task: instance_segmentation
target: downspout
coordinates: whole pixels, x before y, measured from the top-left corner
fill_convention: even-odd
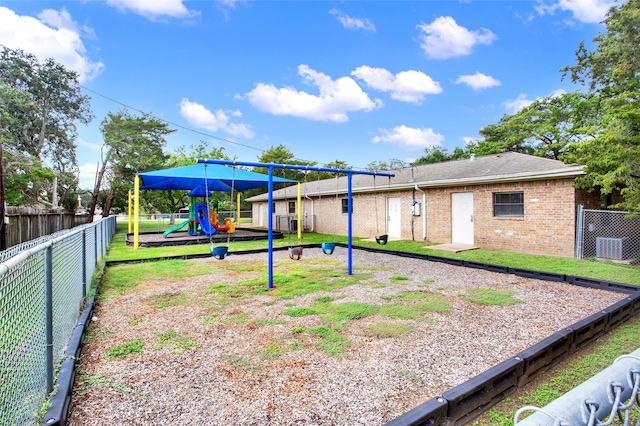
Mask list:
[[[314,204],[314,200],[307,195],[309,194],[305,194],[305,198],[309,200],[311,204],[311,209],[312,227],[311,232],[315,232],[315,223]]]
[[[415,189],[416,190],[422,192],[423,196],[422,202],[423,206],[423,210],[421,213],[422,215],[423,241],[425,241],[427,236],[426,231],[426,214],[427,210],[426,197],[426,192],[418,187],[417,183],[414,187]]]

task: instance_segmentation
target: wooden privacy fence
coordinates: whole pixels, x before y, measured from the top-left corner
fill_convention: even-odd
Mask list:
[[[21,243],[63,230],[72,228],[77,225],[76,220],[76,215],[62,210],[54,210],[38,209],[26,207],[16,207],[8,206],[6,210],[6,235],[7,247],[11,247]],[[86,216],[81,216],[82,220],[86,220]]]

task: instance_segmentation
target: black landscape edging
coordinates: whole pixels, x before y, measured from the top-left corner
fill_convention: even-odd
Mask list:
[[[51,406],[47,410],[43,419],[42,425],[51,426],[63,426],[66,424],[71,397],[71,393],[75,379],[75,360],[72,358],[67,358],[62,363],[60,367],[58,379],[56,382],[57,387],[57,391],[55,395],[51,396],[50,400]]]
[[[568,356],[570,352],[573,341],[574,331],[569,328],[565,328],[557,332],[519,353],[517,356],[523,360],[524,364],[524,369],[523,373],[518,380],[518,386],[521,387],[528,383],[534,378]]]
[[[439,425],[444,423],[447,419],[448,407],[448,402],[442,397],[435,397],[430,400],[420,405],[385,424],[385,426],[414,426]]]
[[[374,252],[443,263],[453,265],[486,270],[491,272],[511,274],[527,278],[538,279],[546,281],[558,282],[562,282],[575,285],[629,294],[640,294],[640,286],[590,278],[557,273],[517,268],[480,262],[457,259],[440,256],[399,251],[359,246],[353,246],[354,249],[371,252]],[[336,245],[343,247],[348,247],[343,243],[336,243]]]
[[[517,388],[518,378],[523,374],[524,362],[520,357],[514,357],[506,360],[453,388],[444,392],[442,396],[448,403],[447,422],[454,424],[465,424],[469,421],[500,401]]]
[[[50,406],[46,411],[42,423],[43,426],[62,426],[66,425],[67,416],[76,374],[75,371],[75,366],[80,356],[82,348],[84,334],[91,321],[92,316],[95,306],[95,294],[87,298],[85,302],[84,308],[77,321],[69,342],[56,379],[57,392],[49,398]],[[99,284],[102,278],[106,265],[106,261],[102,266],[96,280]]]

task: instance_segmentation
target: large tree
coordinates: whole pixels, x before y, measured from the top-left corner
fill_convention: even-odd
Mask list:
[[[90,209],[90,219],[94,211],[98,192],[104,179],[106,181],[105,200],[103,206],[103,217],[109,216],[111,208],[115,207],[124,210],[127,205],[127,193],[133,186],[135,176],[140,173],[164,168],[168,157],[164,152],[166,142],[165,137],[176,131],[168,128],[167,123],[146,115],[140,116],[134,116],[125,111],[121,111],[117,113],[111,113],[101,122],[101,130],[104,140],[105,152],[102,160],[103,166],[98,175],[96,187],[94,191],[94,200]],[[150,207],[142,195],[141,204],[143,209]]]
[[[469,152],[477,155],[485,155],[503,152],[512,151],[555,159],[559,159],[566,151],[568,146],[586,137],[582,130],[583,120],[584,104],[589,101],[589,96],[578,92],[572,92],[539,99],[512,115],[506,115],[501,118],[498,123],[489,125],[478,131],[485,139],[469,144],[467,148]]]
[[[415,166],[417,165],[430,164],[454,160],[470,156],[463,148],[456,147],[452,153],[449,153],[447,149],[443,147],[432,147],[424,149],[424,155],[411,164]]]
[[[625,201],[614,206],[632,211],[640,211],[640,0],[630,0],[610,9],[604,21],[605,30],[594,39],[596,46],[591,52],[582,42],[576,52],[577,63],[562,70],[575,82],[584,84],[595,98],[591,103],[593,116],[597,117],[590,127],[593,138],[586,139],[577,144],[568,156],[569,160],[585,164],[587,174],[576,181],[579,186],[590,189],[597,185],[604,195],[619,189]]]
[[[367,164],[365,170],[374,172],[391,170],[394,169],[399,169],[407,167],[407,163],[402,160],[393,158],[387,161],[374,161]]]
[[[90,109],[89,98],[82,94],[78,81],[78,74],[49,59],[42,64],[32,55],[22,51],[2,47],[0,55],[0,105],[3,109],[2,114],[8,113],[13,119],[2,123],[2,140],[5,149],[10,157],[8,170],[15,166],[15,172],[26,176],[21,176],[19,184],[28,183],[27,188],[33,189],[32,197],[26,192],[20,201],[23,204],[36,204],[44,189],[51,195],[51,180],[42,181],[52,175],[58,176],[58,189],[64,204],[72,208],[77,178],[77,169],[75,140],[77,135],[76,123],[89,123],[93,117]],[[6,189],[10,192],[20,193],[21,188],[12,188],[10,180]],[[42,173],[47,169],[53,173]],[[20,92],[20,97],[14,94]]]
[[[272,146],[264,152],[257,160],[261,163],[266,163],[282,165],[312,166],[316,166],[317,162],[307,161],[296,159],[293,153],[283,145],[281,144],[277,146]],[[304,172],[300,170],[290,169],[281,169],[277,172],[280,177],[296,180],[304,180],[305,176]],[[261,173],[265,173],[267,172],[265,168],[254,168],[254,171]]]

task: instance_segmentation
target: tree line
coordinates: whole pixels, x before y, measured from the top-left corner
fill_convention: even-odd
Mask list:
[[[370,162],[365,169],[372,171],[386,170],[504,152],[512,151],[585,165],[586,174],[576,179],[576,186],[590,190],[597,189],[604,195],[619,191],[624,201],[612,207],[640,211],[640,37],[636,27],[640,21],[640,0],[629,0],[610,9],[603,22],[604,30],[595,37],[593,51],[581,43],[575,53],[576,63],[561,70],[561,77],[581,86],[581,90],[538,99],[521,110],[479,130],[480,138],[450,152],[440,147],[427,148],[421,157],[411,164],[395,159]],[[52,205],[54,194],[58,205],[70,211],[76,211],[79,195],[76,150],[77,123],[87,124],[94,119],[90,106],[90,98],[82,94],[77,75],[50,59],[40,64],[32,54],[3,47],[0,53],[0,149],[5,203],[11,205]],[[175,131],[167,123],[148,115],[134,115],[124,110],[109,113],[100,124],[104,142],[95,186],[90,192],[91,212],[96,205],[101,205],[105,216],[113,209],[126,209],[128,192],[137,173],[192,164],[197,158],[230,159],[223,148],[208,149],[204,140],[194,146],[178,148],[174,153],[166,153],[166,137]],[[281,170],[282,177],[303,181],[328,178],[334,174],[312,170],[318,163],[299,159],[282,144],[263,151],[257,162],[309,166],[309,170]],[[147,191],[141,197],[141,209],[150,212],[173,212],[189,204],[185,191]],[[351,165],[337,159],[322,167],[350,170]],[[228,195],[217,194],[217,201],[223,205],[233,202]],[[254,189],[243,194],[248,197],[257,193]]]

